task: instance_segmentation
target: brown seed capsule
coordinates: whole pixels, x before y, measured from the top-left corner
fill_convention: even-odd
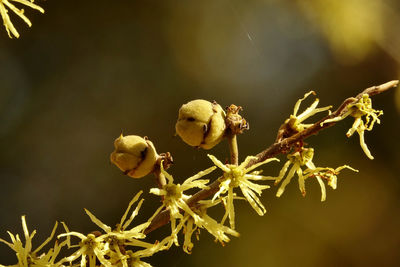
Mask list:
[[[133,135],[124,136],[121,134],[114,142],[115,150],[111,153],[110,158],[111,162],[114,164],[126,174],[134,178],[139,178],[143,177],[152,172],[156,163],[158,155],[152,142],[146,139],[139,136]]]
[[[222,139],[224,135],[226,126],[225,125],[225,113],[221,106],[215,102],[211,102],[200,99],[188,102],[180,107],[178,119],[176,126],[176,131],[183,141],[192,146],[199,147],[206,149],[210,149],[219,143]]]

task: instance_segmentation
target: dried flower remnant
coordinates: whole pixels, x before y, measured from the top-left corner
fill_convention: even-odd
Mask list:
[[[371,131],[375,123],[380,124],[379,116],[383,115],[383,110],[376,110],[372,108],[372,101],[368,94],[363,94],[361,98],[357,102],[353,104],[349,104],[347,107],[348,110],[342,115],[323,121],[320,126],[327,123],[336,122],[344,119],[348,116],[351,116],[355,118],[355,120],[352,126],[345,135],[350,138],[356,131],[359,135],[360,141],[360,145],[367,157],[371,159],[374,159],[369,150],[365,142],[364,138],[364,134],[365,130]],[[365,117],[365,121],[361,118]]]
[[[300,150],[293,153],[287,156],[288,160],[284,165],[275,181],[275,185],[279,184],[286,175],[276,194],[277,197],[280,197],[284,192],[286,187],[290,182],[296,173],[298,177],[299,189],[304,197],[306,193],[305,186],[305,180],[309,178],[316,178],[321,188],[321,201],[326,201],[326,189],[323,179],[327,179],[329,185],[335,190],[336,186],[337,176],[342,169],[347,168],[356,172],[358,171],[346,165],[334,169],[327,167],[323,168],[319,167],[317,168],[312,161],[314,154],[314,148],[301,148]],[[302,166],[308,167],[303,171]],[[291,169],[288,171],[290,165],[292,165]]]
[[[227,129],[229,129],[230,133],[233,134],[237,135],[238,134],[242,134],[245,130],[249,130],[249,123],[238,113],[244,109],[240,106],[237,106],[233,104],[230,105],[230,106],[226,108],[226,117],[225,121]]]
[[[163,167],[163,164],[160,164],[161,171],[167,179],[167,183],[161,188],[151,188],[150,192],[156,195],[163,196],[163,204],[158,208],[154,214],[149,220],[150,222],[164,207],[169,210],[171,223],[171,231],[172,241],[178,246],[179,244],[177,238],[177,230],[176,219],[183,219],[183,216],[180,212],[180,208],[181,209],[192,217],[197,223],[203,219],[201,217],[193,212],[186,202],[190,196],[182,193],[185,191],[194,188],[199,188],[203,189],[208,187],[206,184],[210,181],[205,179],[197,180],[211,172],[217,168],[214,166],[202,171],[191,177],[185,180],[183,184],[174,184],[174,180],[173,176],[166,172]]]
[[[24,13],[24,9],[19,9],[11,2],[14,2],[19,3],[32,8],[39,11],[44,14],[44,9],[39,6],[33,3],[35,1],[33,0],[0,0],[0,14],[3,20],[3,23],[10,38],[12,38],[12,35],[16,37],[17,39],[20,36],[18,32],[15,28],[8,14],[8,12],[7,7],[11,10],[22,19],[23,19],[26,24],[27,24],[30,28],[32,24],[30,20],[26,17]]]
[[[266,180],[275,180],[275,178],[259,175],[260,172],[251,172],[256,168],[272,161],[280,161],[276,158],[271,158],[253,165],[250,167],[246,167],[250,161],[256,159],[255,157],[249,156],[239,165],[224,164],[215,157],[215,156],[208,154],[208,156],[218,168],[220,168],[224,173],[220,180],[220,184],[218,192],[215,193],[213,200],[214,200],[227,192],[226,213],[228,215],[231,229],[235,229],[235,214],[233,201],[234,199],[234,195],[233,188],[240,187],[242,193],[254,210],[261,216],[265,214],[266,210],[258,197],[264,189],[267,189],[271,186],[265,185],[260,185],[253,182],[251,180],[257,181]]]
[[[60,250],[67,243],[65,242],[60,243],[56,242],[54,247],[50,249],[47,253],[43,253],[38,255],[39,251],[47,244],[52,240],[55,234],[58,225],[57,221],[49,237],[38,247],[32,251],[32,240],[36,233],[35,229],[30,235],[27,226],[25,216],[22,216],[21,218],[25,241],[25,247],[23,244],[18,234],[14,236],[12,233],[8,232],[12,242],[8,242],[0,238],[0,242],[5,244],[15,251],[19,263],[15,266],[23,267],[34,266],[59,266],[59,263],[55,262]]]

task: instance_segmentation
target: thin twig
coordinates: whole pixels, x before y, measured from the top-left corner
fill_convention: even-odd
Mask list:
[[[157,161],[154,168],[153,173],[155,175],[156,181],[158,188],[162,189],[166,184],[166,180],[165,176],[161,171],[161,163],[165,170],[169,168],[173,162],[173,159],[170,153],[168,152],[166,153],[162,153],[159,155],[158,156]]]
[[[231,160],[231,164],[234,165],[238,165],[239,161],[239,155],[237,141],[237,135],[235,134],[233,134],[228,137],[228,139],[229,147]]]
[[[255,164],[282,153],[288,153],[294,145],[326,128],[330,127],[336,124],[336,122],[325,123],[321,127],[321,122],[341,115],[347,112],[349,104],[354,104],[365,94],[372,96],[383,92],[397,86],[399,82],[397,79],[380,85],[371,87],[366,89],[355,97],[347,98],[334,112],[315,123],[310,127],[300,132],[273,144],[258,154],[256,155],[256,159],[250,161],[247,167],[249,167]],[[211,183],[207,189],[202,189],[191,197],[186,203],[192,208],[199,200],[202,200],[212,196],[219,190],[219,181],[218,179]],[[145,234],[149,233],[169,222],[169,211],[163,211],[154,218],[149,226],[145,231]]]
[[[155,179],[156,177],[156,182],[158,186],[158,188],[162,189],[165,184],[166,186],[166,179],[163,173],[161,173],[161,171],[159,167],[158,166],[157,170],[154,171]]]

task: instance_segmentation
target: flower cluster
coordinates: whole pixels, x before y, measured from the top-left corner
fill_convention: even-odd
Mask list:
[[[191,242],[193,233],[197,231],[197,238],[199,235],[200,229],[204,229],[214,236],[216,241],[220,242],[222,245],[230,240],[227,234],[238,237],[239,233],[223,224],[224,218],[220,224],[206,213],[208,209],[219,204],[224,201],[223,198],[216,200],[207,200],[199,201],[195,207],[191,208],[186,202],[191,196],[183,193],[185,191],[194,188],[198,188],[207,189],[209,180],[203,179],[198,179],[210,173],[216,169],[215,165],[185,180],[183,184],[174,184],[174,177],[165,171],[161,163],[161,173],[166,176],[168,183],[161,188],[152,188],[149,192],[163,197],[163,203],[161,206],[150,219],[151,220],[164,208],[169,210],[171,223],[171,241],[170,246],[173,243],[178,246],[179,245],[177,235],[183,228],[184,238],[183,250],[190,255],[194,246],[195,245]],[[180,222],[177,224],[177,219]]]
[[[89,266],[95,266],[97,260],[104,266],[108,267],[115,266],[132,266],[137,267],[150,265],[141,261],[141,258],[150,256],[159,251],[167,249],[167,245],[170,241],[170,237],[165,238],[160,242],[153,244],[140,240],[146,237],[142,230],[147,228],[150,222],[144,223],[130,229],[127,229],[137,214],[143,202],[142,198],[135,209],[128,218],[128,214],[132,206],[139,198],[142,193],[142,190],[133,198],[129,204],[127,209],[121,219],[114,229],[102,222],[87,210],[85,210],[92,221],[94,223],[104,231],[104,233],[97,231],[85,235],[78,232],[69,232],[59,235],[58,238],[67,237],[69,242],[69,236],[74,236],[80,239],[78,245],[68,247],[78,247],[78,250],[68,257],[64,258],[61,262],[69,262],[70,264],[80,259],[80,266],[83,267],[89,264]],[[139,247],[140,249],[134,251],[126,249],[129,247]]]

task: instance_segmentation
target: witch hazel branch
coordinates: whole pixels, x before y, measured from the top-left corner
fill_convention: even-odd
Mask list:
[[[50,236],[38,247],[34,249],[31,244],[36,232],[29,232],[25,216],[22,216],[23,242],[19,235],[8,232],[10,242],[0,238],[0,242],[6,245],[15,252],[18,262],[14,266],[96,266],[147,267],[152,266],[143,259],[176,246],[182,246],[184,252],[190,254],[194,248],[194,234],[197,238],[203,231],[213,236],[216,242],[225,245],[233,237],[238,237],[235,207],[236,201],[245,201],[260,217],[266,213],[266,209],[260,198],[262,192],[273,192],[273,186],[277,187],[275,195],[280,198],[295,176],[301,195],[306,196],[306,182],[317,181],[321,190],[321,202],[326,200],[327,190],[326,186],[336,189],[338,176],[344,170],[359,172],[347,164],[336,168],[315,165],[315,149],[303,140],[348,118],[353,119],[353,123],[345,136],[350,137],[357,132],[362,150],[369,159],[374,159],[365,141],[365,132],[372,130],[375,124],[379,124],[383,111],[373,109],[371,97],[398,86],[398,81],[391,81],[384,84],[367,88],[356,96],[345,99],[335,111],[332,106],[318,107],[319,101],[318,97],[308,108],[302,108],[302,101],[316,93],[312,91],[307,93],[295,103],[293,111],[277,131],[277,137],[271,145],[255,155],[247,155],[240,163],[237,136],[249,130],[249,123],[239,114],[242,108],[232,104],[224,110],[218,103],[199,99],[188,102],[180,108],[176,127],[176,132],[186,144],[196,148],[210,150],[226,138],[229,148],[229,162],[224,162],[209,153],[210,167],[204,170],[200,170],[187,179],[175,179],[170,169],[174,162],[171,153],[157,153],[155,146],[148,138],[135,135],[119,136],[114,142],[115,150],[111,153],[110,160],[127,176],[137,179],[153,174],[155,178],[155,188],[144,189],[135,195],[116,226],[112,227],[103,222],[88,210],[84,210],[89,218],[99,229],[86,234],[70,230],[63,221],[62,230],[58,230],[57,222]],[[144,200],[142,191],[146,191],[161,198],[161,205],[146,222],[134,222]],[[167,224],[170,228],[170,235],[159,238],[157,242],[149,242],[146,235]],[[263,175],[261,167],[266,164],[281,164],[280,170],[270,175]],[[224,211],[218,218],[212,218],[207,211],[221,205]],[[287,155],[287,159],[282,165],[275,156],[281,154]],[[326,114],[321,120],[312,121],[314,115],[320,113]],[[190,195],[187,190],[198,189],[197,193]],[[53,243],[48,250],[44,250],[53,239]],[[72,253],[65,257],[65,249]]]

